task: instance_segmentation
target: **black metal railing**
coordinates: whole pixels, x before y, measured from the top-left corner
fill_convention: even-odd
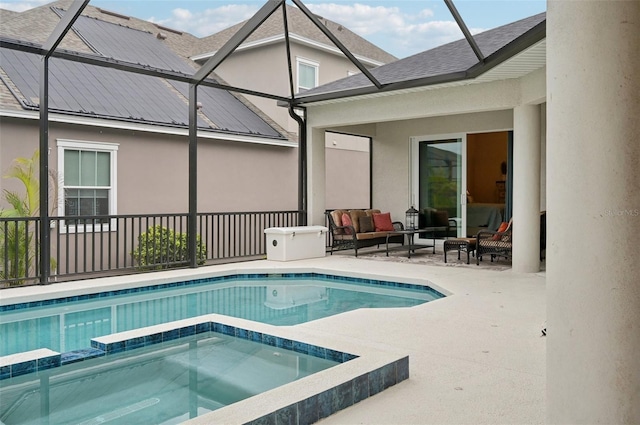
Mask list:
[[[188,214],[143,214],[137,215],[81,216],[51,217],[51,281],[71,279],[88,274],[111,275],[185,266],[189,264],[187,236],[188,230]],[[226,262],[246,258],[257,258],[266,256],[266,246],[264,232],[265,228],[297,226],[303,213],[296,211],[271,211],[267,212],[245,212],[199,213],[197,217],[197,247],[198,264],[215,261]],[[39,283],[39,252],[40,243],[38,218],[0,218],[0,287]]]

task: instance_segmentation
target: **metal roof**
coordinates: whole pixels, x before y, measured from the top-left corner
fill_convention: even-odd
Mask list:
[[[57,112],[116,120],[141,122],[150,124],[186,127],[189,121],[188,100],[188,84],[106,67],[52,58],[50,68],[50,82],[49,109]],[[97,55],[110,59],[139,64],[147,67],[179,72],[188,75],[193,75],[196,69],[166,46],[151,33],[80,15],[72,29]],[[204,105],[200,112],[207,118],[198,116],[198,128],[283,139],[282,135],[240,100],[227,91],[216,88],[201,86],[198,92],[199,101]],[[39,55],[2,48],[0,52],[0,65],[24,98],[19,100],[27,109],[37,109],[39,105]],[[63,11],[53,8],[59,16],[64,15]]]

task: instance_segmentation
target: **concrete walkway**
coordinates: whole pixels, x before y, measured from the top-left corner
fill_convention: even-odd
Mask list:
[[[360,310],[304,324],[299,326],[315,333],[326,333],[327,339],[359,340],[364,344],[372,344],[384,349],[405,352],[410,355],[410,379],[379,394],[321,421],[322,424],[535,424],[545,422],[545,361],[546,339],[540,335],[545,321],[545,273],[519,274],[510,271],[495,271],[470,267],[427,266],[420,264],[384,262],[335,255],[324,259],[290,262],[286,265],[326,267],[334,270],[396,276],[409,279],[415,277],[428,280],[451,293],[449,297],[412,308],[388,310]]]

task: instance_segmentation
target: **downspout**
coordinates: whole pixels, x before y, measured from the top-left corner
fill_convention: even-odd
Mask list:
[[[291,117],[297,122],[299,127],[298,156],[298,199],[299,225],[303,226],[307,224],[307,142],[306,119],[306,108],[302,108],[304,118],[299,116],[296,112],[292,103],[289,103],[288,110]]]

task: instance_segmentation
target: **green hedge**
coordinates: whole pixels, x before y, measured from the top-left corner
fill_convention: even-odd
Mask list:
[[[137,262],[139,269],[162,269],[187,265],[189,262],[188,235],[185,233],[178,233],[165,227],[159,225],[148,228],[147,232],[141,234],[138,238],[138,246],[132,253],[133,258]],[[204,264],[207,254],[206,248],[202,242],[198,234],[196,237],[198,265]]]

